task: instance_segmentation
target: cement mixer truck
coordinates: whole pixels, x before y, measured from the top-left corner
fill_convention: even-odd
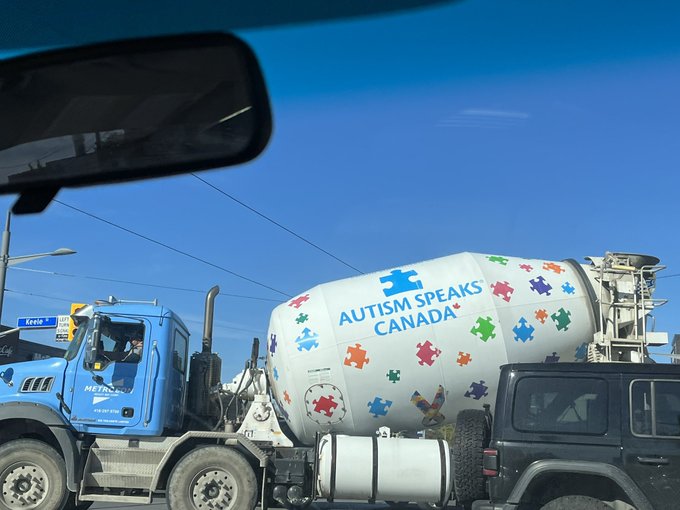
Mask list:
[[[250,510],[257,504],[302,508],[316,499],[409,502],[441,506],[452,500],[467,503],[489,496],[483,474],[499,469],[498,451],[492,455],[492,406],[514,406],[508,383],[517,380],[518,367],[554,367],[553,371],[578,372],[582,366],[608,367],[645,365],[649,346],[667,343],[667,335],[653,331],[652,313],[665,302],[654,297],[657,272],[663,268],[655,257],[621,253],[589,258],[587,264],[464,253],[320,285],[278,306],[272,313],[266,344],[266,364],[259,366],[259,341],[255,339],[251,358],[232,382],[221,383],[221,357],[212,350],[213,303],[219,289],[208,292],[202,350],[188,356],[188,329],[175,312],[154,302],[129,302],[111,298],[86,307],[73,316],[79,327],[64,358],[6,365],[0,373],[0,506],[37,510],[84,509],[92,502],[149,503],[163,496],[172,510]],[[571,402],[554,396],[570,393],[561,390],[550,396],[525,393],[522,418],[529,424],[541,409],[542,418],[575,414],[578,427],[585,427],[595,396],[587,391]],[[453,446],[441,440],[414,439],[419,431],[447,424],[457,426]],[[585,428],[588,438],[609,433]],[[544,442],[555,436],[538,429]],[[648,395],[662,394],[661,382]]]

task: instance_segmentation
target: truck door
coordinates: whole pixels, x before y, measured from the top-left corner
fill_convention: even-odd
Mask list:
[[[128,429],[139,424],[144,412],[149,357],[151,349],[151,323],[147,320],[134,319],[122,317],[110,317],[101,315],[98,336],[91,330],[85,347],[76,361],[69,365],[67,373],[67,381],[72,381],[71,394],[71,422],[77,430],[104,433],[115,433],[114,429]],[[92,354],[91,364],[87,362],[88,349],[96,350],[96,355]]]
[[[680,380],[645,379],[632,379],[624,390],[627,394],[624,416],[629,420],[629,427],[624,427],[623,444],[623,453],[625,470],[633,479],[651,502],[653,508],[678,508],[678,486],[680,486]]]

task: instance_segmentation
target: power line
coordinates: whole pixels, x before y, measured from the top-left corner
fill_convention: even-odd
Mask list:
[[[292,297],[291,295],[275,288],[250,278],[189,253],[156,240],[132,230],[83,210],[53,198],[54,202],[97,220],[119,229],[123,231],[182,255],[224,272],[241,279],[262,287],[273,291],[288,297]]]
[[[676,273],[678,274],[674,274],[659,276],[657,276],[657,279],[667,278],[680,277],[680,273]]]
[[[25,268],[11,266],[9,269],[56,276],[77,278],[91,280],[110,282],[142,286],[179,291],[205,294],[206,290],[170,286],[132,281],[85,275],[81,275]],[[248,299],[272,302],[280,303],[282,301],[276,299],[253,296],[235,294],[220,292],[219,295],[229,297]]]
[[[302,236],[278,222],[245,203],[200,177],[194,173],[191,173],[191,175],[216,191],[266,220],[294,236],[304,242],[341,263],[360,274],[364,274],[362,271],[345,261]]]

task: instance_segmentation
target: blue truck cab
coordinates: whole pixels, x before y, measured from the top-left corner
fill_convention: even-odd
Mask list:
[[[33,405],[55,412],[78,433],[132,436],[158,436],[164,432],[180,429],[184,418],[184,406],[186,395],[186,378],[189,331],[179,317],[167,307],[150,304],[122,303],[88,307],[87,314],[79,316],[78,328],[64,358],[24,362],[6,366],[0,384],[0,406]]]

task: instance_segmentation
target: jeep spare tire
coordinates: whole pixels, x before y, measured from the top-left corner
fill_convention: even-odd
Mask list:
[[[459,504],[487,498],[485,478],[482,473],[483,465],[483,450],[489,445],[490,437],[490,424],[485,410],[467,409],[458,413],[453,441],[453,472],[454,490],[456,499]]]

